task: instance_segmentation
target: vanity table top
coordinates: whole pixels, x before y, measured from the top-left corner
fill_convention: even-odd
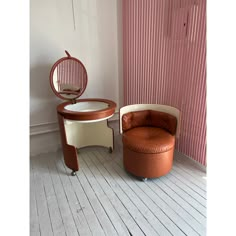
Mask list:
[[[71,120],[89,121],[101,119],[106,118],[104,119],[109,118],[115,113],[116,103],[112,101],[107,99],[95,98],[92,98],[88,99],[78,99],[75,104],[71,104],[71,102],[65,102],[57,106],[57,112],[61,114],[65,118]]]

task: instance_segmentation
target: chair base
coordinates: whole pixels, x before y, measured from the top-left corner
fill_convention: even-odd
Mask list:
[[[131,150],[124,145],[123,148],[123,161],[124,167],[127,171],[136,176],[143,178],[155,178],[160,177],[167,174],[171,170],[173,162],[174,148],[162,153],[139,153],[132,150]]]

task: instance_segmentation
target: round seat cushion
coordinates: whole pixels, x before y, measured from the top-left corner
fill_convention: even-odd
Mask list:
[[[131,129],[123,133],[122,139],[124,146],[125,146],[131,150],[141,153],[160,153],[168,151],[174,147],[175,143],[175,136],[171,134],[163,129],[155,127],[138,127]]]

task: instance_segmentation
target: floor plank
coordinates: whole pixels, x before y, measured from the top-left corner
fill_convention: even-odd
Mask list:
[[[132,180],[132,182],[127,180],[127,184],[137,193],[139,193],[140,198],[144,198],[142,200],[150,206],[150,209],[156,209],[156,206],[160,208],[174,223],[186,233],[192,235],[196,235],[199,233],[204,234],[205,228],[199,223],[186,211],[182,208],[161,189],[152,182],[154,180],[148,180],[148,183],[142,182],[143,181],[138,181],[133,177],[126,174],[123,168],[116,166],[115,168],[120,174],[125,179]],[[150,198],[153,200],[154,206],[150,202]],[[195,232],[192,231],[194,228]],[[155,215],[157,212],[155,210]],[[175,234],[177,232],[173,231]],[[166,222],[163,224],[166,225]]]
[[[35,236],[41,235],[40,234],[39,221],[37,207],[36,199],[35,192],[36,194],[34,179],[34,172],[33,165],[31,165],[30,172],[30,235]]]
[[[190,188],[195,192],[205,199],[207,198],[206,195],[206,190],[204,190],[200,188],[196,185],[190,181],[189,180],[187,177],[185,177],[178,172],[175,171],[174,167],[173,165],[172,171],[169,173],[172,175],[183,183]]]
[[[129,214],[128,216],[126,213],[126,220],[131,221],[132,224],[136,227],[132,227],[130,230],[133,235],[145,235],[141,232],[145,232],[147,236],[148,235],[157,235],[157,234],[152,228],[147,221],[142,215],[139,211],[140,210],[136,208],[133,203],[126,194],[124,190],[117,185],[113,177],[104,167],[102,173],[106,173],[106,179],[109,185],[112,189],[112,190],[117,197],[118,199],[124,207],[124,208],[128,210]],[[90,164],[90,169],[94,170],[95,166],[94,164]],[[132,222],[132,220],[133,218],[135,222]],[[140,223],[138,225],[137,221],[138,222]]]
[[[199,203],[203,206],[206,206],[206,199],[204,198],[200,195],[194,191],[189,187],[182,183],[180,180],[170,173],[166,177],[174,184],[180,188],[186,193],[190,195]]]
[[[145,182],[125,171],[123,167],[121,136],[117,133],[118,127],[116,123],[115,142],[115,149],[111,155],[106,148],[98,147],[89,147],[80,149],[78,154],[80,169],[75,177],[70,175],[71,171],[64,164],[62,151],[31,157],[30,168],[30,235],[64,235],[71,236],[80,235],[84,236],[97,235],[106,235],[135,236],[148,235],[152,236],[185,235],[193,236],[197,235],[206,236],[206,172],[197,166],[180,153],[176,152],[172,171],[164,177],[149,179]]]
[[[57,199],[53,185],[49,172],[47,165],[48,161],[47,159],[43,158],[41,163],[43,167],[45,170],[45,174],[41,176],[43,176],[43,180],[45,191],[46,196],[48,204],[48,208],[51,222],[52,226],[53,234],[56,235],[66,235],[65,230],[62,219],[61,213],[59,208]]]
[[[78,231],[75,216],[73,212],[76,210],[76,204],[72,205],[72,203],[68,201],[68,194],[66,193],[61,180],[61,176],[65,177],[65,173],[61,173],[57,168],[56,161],[52,157],[51,155],[49,159],[48,157],[48,167],[50,170],[50,174],[54,188],[55,193],[57,198],[58,204],[61,214],[64,227],[66,234],[71,236],[74,235],[78,235]]]
[[[62,183],[66,191],[68,196],[67,198],[69,198],[72,193],[76,193],[76,198],[73,199],[75,200],[70,200],[72,212],[77,216],[78,213],[83,212],[83,216],[82,214],[80,214],[81,218],[85,217],[84,223],[88,222],[87,223],[84,227],[88,225],[92,235],[96,233],[98,234],[96,235],[105,235],[99,222],[99,221],[96,216],[84,190],[81,184],[75,177],[70,175],[71,171],[65,168],[63,164],[62,163],[62,159],[61,159],[57,161],[57,168],[62,171],[64,171],[65,174],[61,176]],[[83,225],[79,226],[77,226],[78,230],[83,228]],[[83,234],[79,231],[81,235]]]
[[[49,214],[48,203],[43,182],[43,177],[45,173],[42,167],[40,167],[40,163],[41,159],[35,159],[30,162],[35,170],[34,173],[34,177],[35,193],[37,208],[39,223],[40,235],[53,235],[53,233],[50,216]]]
[[[112,205],[112,203],[118,201],[111,196],[110,197],[112,198],[112,202],[108,196],[109,194],[109,190],[106,185],[106,182],[104,183],[102,175],[98,168],[89,168],[88,159],[86,156],[85,161],[83,157],[82,156],[81,161],[81,162],[83,166],[83,171],[91,185],[98,199],[99,199],[112,222],[116,230],[118,235],[130,235],[122,219],[116,209],[116,205]],[[105,187],[103,191],[103,186]]]

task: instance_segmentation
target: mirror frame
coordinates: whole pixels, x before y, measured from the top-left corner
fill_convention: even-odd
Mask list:
[[[67,57],[64,57],[55,62],[51,69],[49,77],[50,83],[50,85],[52,89],[56,96],[64,100],[74,100],[81,96],[84,92],[87,86],[88,78],[87,71],[85,67],[82,62],[78,59],[73,57],[65,50]],[[79,95],[72,98],[68,98],[61,95],[59,91],[56,90],[53,82],[53,78],[54,72],[56,68],[61,62],[65,61],[67,60],[71,60],[75,61],[81,65],[84,70],[85,74],[85,85],[82,89],[78,94]],[[62,94],[67,92],[61,92]],[[71,93],[73,93],[72,91]]]

